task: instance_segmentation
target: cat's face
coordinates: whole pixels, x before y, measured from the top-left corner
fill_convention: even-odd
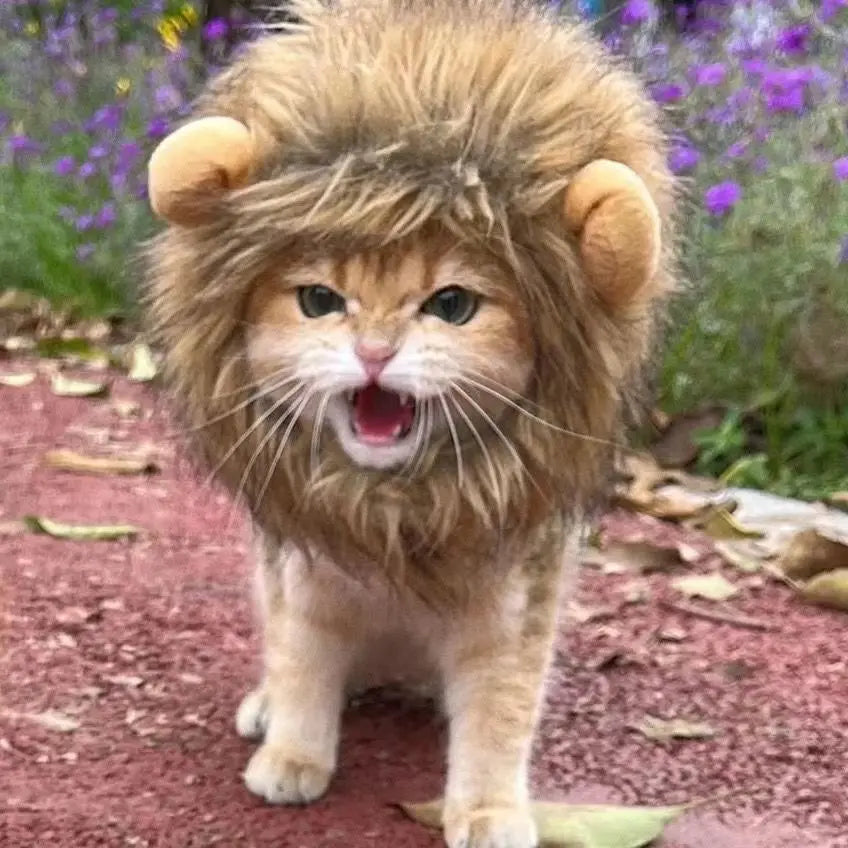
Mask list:
[[[512,399],[525,393],[533,361],[532,337],[528,317],[514,288],[492,263],[456,247],[418,244],[339,259],[321,259],[295,264],[264,280],[254,291],[247,308],[247,351],[252,374],[277,402],[278,439],[283,439],[293,420],[318,434],[326,421],[347,455],[360,466],[385,469],[410,465],[432,437],[447,435],[461,443],[482,434],[489,437],[505,404],[496,394]]]

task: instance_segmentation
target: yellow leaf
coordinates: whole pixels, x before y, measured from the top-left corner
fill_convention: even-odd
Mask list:
[[[94,397],[104,395],[108,390],[108,386],[102,382],[95,382],[79,380],[68,378],[61,374],[55,374],[52,379],[51,386],[53,393],[59,396],[78,397]]]
[[[539,832],[539,841],[541,848],[643,848],[661,836],[665,827],[687,809],[689,805],[662,807],[631,807],[607,805],[578,805],[538,801],[531,804],[531,811]],[[411,819],[434,829],[441,829],[442,798],[428,803],[399,805],[402,811]]]
[[[35,373],[19,373],[17,374],[6,374],[0,375],[0,384],[9,387],[24,387],[30,385],[35,379]]]
[[[677,578],[671,581],[671,585],[676,589],[686,595],[692,597],[698,596],[713,601],[722,601],[727,600],[738,593],[738,588],[719,573],[707,575],[690,575]]]
[[[806,580],[822,572],[848,567],[848,545],[835,538],[824,535],[816,529],[806,529],[797,533],[791,538],[787,547],[781,554],[776,563],[777,568],[786,576],[794,580]]]
[[[73,540],[113,540],[133,537],[142,532],[140,528],[130,525],[73,525],[57,522],[45,517],[32,516],[25,516],[23,520],[31,531],[43,533],[58,538]]]
[[[144,344],[137,344],[132,347],[129,372],[129,379],[135,382],[146,382],[151,380],[157,375],[157,368],[151,351],[148,345]]]
[[[764,533],[745,527],[732,516],[729,510],[721,506],[717,506],[691,522],[691,526],[699,528],[713,539],[724,540],[747,539],[758,539],[764,537]]]
[[[848,568],[841,568],[819,574],[807,583],[802,590],[802,595],[808,600],[819,605],[841,610],[848,611]]]
[[[70,471],[97,474],[115,474],[119,475],[138,474],[156,470],[156,464],[148,457],[91,456],[78,453],[74,451],[61,449],[47,452],[44,457],[45,463],[55,468]]]

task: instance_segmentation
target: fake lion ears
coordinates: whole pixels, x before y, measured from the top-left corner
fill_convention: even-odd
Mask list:
[[[626,306],[643,291],[656,272],[659,261],[661,232],[659,212],[644,183],[634,171],[620,163],[600,158],[583,167],[574,177],[564,193],[564,214],[566,225],[578,241],[581,259],[588,278],[600,296],[613,308]],[[255,149],[254,140],[246,126],[229,117],[206,117],[185,125],[163,140],[154,152],[149,162],[148,179],[150,203],[156,214],[174,224],[190,226],[203,222],[204,201],[215,195],[244,185],[248,182]]]

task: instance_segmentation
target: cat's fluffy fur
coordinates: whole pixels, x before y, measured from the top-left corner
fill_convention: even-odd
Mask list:
[[[655,109],[634,79],[621,69],[577,26],[565,26],[521,2],[477,0],[365,0],[334,5],[301,0],[295,11],[303,23],[282,36],[263,39],[211,84],[196,113],[228,115],[243,121],[258,140],[257,182],[228,196],[212,225],[167,231],[153,246],[152,308],[174,395],[207,463],[214,466],[254,421],[256,405],[225,415],[250,393],[240,320],[250,285],[286,252],[305,245],[342,253],[398,240],[435,223],[491,253],[511,271],[535,319],[536,366],[530,393],[535,412],[562,428],[612,442],[618,437],[622,406],[651,342],[656,305],[645,300],[617,313],[602,309],[582,274],[573,243],[562,228],[560,196],[574,171],[600,156],[626,163],[645,181],[663,217],[665,252],[651,293],[670,289],[673,184],[665,164],[665,145]],[[553,511],[570,517],[596,495],[609,451],[600,442],[582,440],[509,413],[504,423],[524,465],[500,442],[492,446],[499,473],[496,492],[481,457],[469,461],[463,489],[457,488],[452,456],[435,457],[415,482],[352,468],[344,456],[326,458],[321,479],[309,484],[309,439],[294,439],[263,497],[257,499],[275,450],[269,443],[242,486],[247,505],[266,534],[309,544],[350,569],[381,567],[395,581],[440,604],[468,597],[504,537],[529,531]],[[249,459],[267,431],[263,425],[220,468],[219,478],[235,491]]]
[[[442,673],[451,728],[445,831],[450,846],[530,848],[536,835],[525,804],[529,748],[564,574],[573,573],[574,551],[562,552],[601,489],[627,403],[652,344],[662,297],[673,288],[673,181],[665,164],[666,146],[657,112],[635,79],[613,62],[585,31],[517,0],[347,0],[334,4],[297,0],[294,10],[301,23],[284,34],[262,39],[210,84],[194,115],[229,116],[248,126],[256,154],[250,185],[205,198],[204,224],[171,227],[154,241],[149,302],[174,399],[196,438],[203,460],[232,491],[243,495],[264,541],[260,571],[267,643],[265,684],[246,700],[238,720],[242,733],[269,732],[247,770],[247,786],[272,801],[310,800],[323,792],[334,767],[341,680],[347,675],[350,646],[371,636],[376,626],[416,633]],[[294,256],[345,256],[386,246],[425,245],[432,234],[448,235],[493,263],[515,286],[532,320],[534,360],[525,415],[506,407],[498,423],[515,450],[493,437],[488,444],[497,474],[474,446],[466,452],[461,486],[449,441],[434,441],[419,471],[411,476],[358,467],[331,441],[322,444],[319,475],[310,479],[310,433],[297,431],[276,465],[276,439],[257,450],[275,422],[252,427],[266,406],[250,399],[255,388],[246,353],[245,307],[257,285]],[[580,265],[578,245],[563,223],[563,193],[576,173],[599,158],[626,164],[642,179],[659,211],[663,250],[656,273],[624,306],[604,304]]]

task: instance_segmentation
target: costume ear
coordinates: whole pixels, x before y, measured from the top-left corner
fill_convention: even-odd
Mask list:
[[[613,308],[624,307],[635,300],[657,270],[660,255],[661,229],[659,212],[643,181],[632,169],[618,162],[598,159],[583,167],[574,177],[565,192],[564,204],[566,224],[578,237],[580,254],[587,276],[605,302]]]
[[[153,152],[148,165],[148,188],[151,206],[156,214],[172,223],[188,226],[203,223],[212,204],[204,203],[225,191],[246,184],[254,154],[252,135],[245,125],[229,117],[208,117],[196,120],[180,128],[164,139]]]

